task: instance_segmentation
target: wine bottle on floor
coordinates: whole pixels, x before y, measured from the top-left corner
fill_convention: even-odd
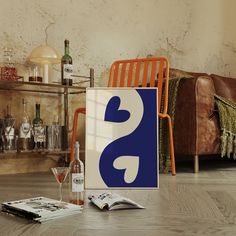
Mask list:
[[[72,160],[69,167],[69,187],[70,203],[72,203],[78,205],[84,205],[84,165],[82,161],[80,160],[79,155],[79,142],[76,142],[75,147],[75,154],[73,162]]]
[[[69,40],[66,39],[64,42],[65,46],[65,49],[64,56],[62,56],[61,61],[61,75],[62,85],[72,85],[72,76],[73,70],[72,61],[72,57],[70,56],[69,49]]]

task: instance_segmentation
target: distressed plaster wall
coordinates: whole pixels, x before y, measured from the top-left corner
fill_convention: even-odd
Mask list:
[[[236,17],[235,13],[236,1],[232,0],[124,0],[23,0],[0,0],[0,62],[2,62],[4,47],[13,47],[15,54],[14,59],[19,74],[28,77],[28,73],[26,59],[33,48],[45,42],[45,28],[49,25],[47,42],[63,54],[63,41],[67,37],[70,41],[71,54],[74,60],[75,73],[88,75],[90,66],[95,68],[96,86],[106,86],[109,67],[114,60],[124,58],[145,57],[149,55],[159,56],[164,55],[170,59],[171,67],[193,71],[199,71],[236,77],[236,32],[235,25]],[[47,106],[42,114],[47,121],[52,120],[49,110],[57,110],[54,106],[60,106],[60,99]],[[71,116],[75,107],[83,104],[85,98],[81,95],[80,100],[76,97],[71,100]],[[51,81],[60,81],[60,67],[57,65],[53,67]],[[0,96],[0,111],[6,102],[5,96]],[[33,104],[37,97],[31,101],[31,113],[33,116]],[[13,103],[17,100],[11,94],[9,100]],[[19,108],[17,104],[14,112]]]
[[[63,54],[63,39],[68,38],[71,43],[71,53],[74,59],[75,68],[78,73],[88,73],[88,67],[95,67],[97,84],[106,85],[105,75],[112,61],[119,58],[143,57],[149,55],[165,55],[169,57],[172,66],[184,69],[219,73],[219,74],[236,76],[235,62],[236,44],[235,16],[234,11],[236,4],[235,0],[200,0],[196,1],[190,0],[115,0],[40,0],[12,0],[6,1],[0,0],[0,48],[11,45],[15,51],[14,59],[17,63],[25,65],[26,59],[32,49],[45,42],[45,35],[44,30],[49,23],[55,23],[48,28],[48,44],[56,48]],[[59,80],[60,75],[59,67],[55,66],[53,76],[54,80]],[[0,50],[0,60],[2,57],[2,50]],[[24,67],[18,69],[24,71]]]

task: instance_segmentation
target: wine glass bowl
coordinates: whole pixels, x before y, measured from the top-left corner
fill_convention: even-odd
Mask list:
[[[69,172],[69,168],[67,167],[54,167],[50,169],[52,170],[52,171],[56,180],[59,185],[59,191],[60,201],[62,201],[62,185],[66,178]]]

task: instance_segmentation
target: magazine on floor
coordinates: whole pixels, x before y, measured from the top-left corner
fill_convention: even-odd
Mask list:
[[[65,202],[43,197],[35,197],[37,198],[24,199],[22,200],[6,202],[2,203],[2,211],[7,213],[10,214],[18,216],[41,223],[50,220],[57,219],[63,217],[72,215],[77,214],[82,212],[82,210],[81,206],[76,205],[68,203]]]
[[[139,209],[143,209],[146,207],[144,207],[128,198],[127,198],[115,193],[103,193],[97,196],[93,196],[93,195],[88,197],[91,202],[95,205],[102,210],[109,210],[128,209],[135,208]]]

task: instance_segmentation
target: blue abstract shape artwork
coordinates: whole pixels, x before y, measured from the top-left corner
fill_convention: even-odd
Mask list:
[[[129,188],[133,187],[138,188],[147,188],[158,187],[158,149],[157,142],[158,144],[157,135],[158,122],[157,101],[157,89],[135,89],[142,102],[142,109],[143,113],[140,121],[132,132],[125,135],[114,140],[107,145],[101,153],[99,163],[99,171],[102,179],[107,187]],[[131,112],[128,108],[121,108],[122,97],[116,96],[111,97],[106,106],[104,117],[104,122],[119,123],[127,122],[133,114]],[[126,157],[126,160],[133,160],[137,159],[137,165],[133,165],[133,167],[138,169],[132,171],[136,174],[127,182],[127,176],[125,172],[129,170],[124,165],[117,169],[114,163],[121,157]],[[140,110],[140,107],[136,108]],[[134,105],[135,107],[135,100]]]

